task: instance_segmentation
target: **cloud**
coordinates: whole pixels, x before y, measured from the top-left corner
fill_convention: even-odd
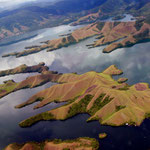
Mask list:
[[[29,2],[33,2],[37,0],[0,0],[0,7],[1,9],[10,8],[21,4]]]

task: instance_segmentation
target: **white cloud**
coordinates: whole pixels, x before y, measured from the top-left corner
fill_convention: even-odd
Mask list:
[[[35,0],[0,0],[0,7],[1,9],[10,8],[14,6],[16,6],[24,3],[37,1]]]

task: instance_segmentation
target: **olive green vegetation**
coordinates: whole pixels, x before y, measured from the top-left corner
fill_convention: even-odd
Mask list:
[[[114,22],[114,27],[118,25],[119,24],[121,23],[117,21],[118,22]]]
[[[118,126],[126,125],[126,123],[139,126],[145,118],[145,114],[150,112],[147,106],[150,106],[149,95],[150,89],[147,83],[138,83],[133,85],[129,85],[125,83],[120,83],[111,77],[114,74],[119,74],[124,72],[115,67],[115,65],[112,65],[106,69],[101,73],[93,72],[95,71],[88,72],[84,74],[79,75],[73,74],[65,74],[59,78],[59,82],[62,83],[44,90],[34,95],[28,100],[20,105],[23,106],[29,105],[30,102],[34,103],[38,98],[43,97],[42,101],[33,108],[40,108],[56,100],[59,102],[67,102],[67,104],[57,108],[48,111],[45,118],[43,115],[37,115],[21,122],[20,125],[22,127],[30,126],[35,123],[42,120],[65,120],[78,114],[85,113],[90,115],[87,121],[98,120],[101,124],[105,125]],[[82,89],[77,88],[82,85]],[[142,97],[142,101],[137,99],[141,99]],[[124,78],[120,78],[123,80]]]
[[[27,127],[32,125],[41,120],[54,120],[55,119],[53,115],[53,114],[46,112],[39,114],[35,116],[31,117],[25,121],[21,122],[19,125],[22,127]]]
[[[95,101],[92,107],[89,111],[86,110],[87,106],[93,97],[92,95],[87,95],[83,98],[77,103],[75,103],[75,100],[78,98],[73,98],[75,99],[68,101],[70,102],[62,106],[63,107],[69,104],[73,104],[72,105],[69,110],[67,116],[63,119],[66,119],[74,116],[81,113],[89,113],[90,115],[94,115],[96,112],[107,104],[112,100],[114,99],[109,97],[111,96],[109,96],[105,97],[106,93],[105,95],[104,93],[100,95]],[[35,116],[31,117],[28,119],[24,121],[19,124],[22,127],[27,127],[32,125],[39,121],[44,120],[55,120],[55,117],[53,116],[54,115],[48,112],[44,112],[46,113],[39,114]],[[92,118],[92,120],[96,120],[99,118]]]
[[[87,106],[93,97],[92,95],[87,95],[82,99],[81,99],[79,103],[75,103],[71,106],[69,111],[68,112],[67,116],[65,117],[67,118],[71,117],[79,113],[86,113],[86,110]]]
[[[116,106],[116,112],[120,111],[122,109],[126,108],[126,106],[123,106],[119,105],[121,106]]]
[[[149,29],[145,29],[142,33],[139,33],[133,36],[137,41],[139,41],[143,40],[148,37],[149,37],[149,31],[150,33]]]
[[[51,144],[54,145],[57,149],[57,145],[59,147],[58,143],[59,144],[62,144],[62,149],[65,150],[70,150],[72,147],[71,143],[72,144],[74,145],[74,148],[79,148],[81,147],[87,149],[85,148],[89,149],[89,148],[93,150],[98,150],[99,146],[99,142],[96,139],[87,137],[81,137],[81,138],[70,140],[64,140],[64,141],[60,139],[48,140],[47,140],[43,142],[38,143],[36,142],[28,142],[23,144],[19,144],[15,143],[9,145],[5,148],[4,149],[4,150],[8,149],[15,150],[19,150],[24,147],[25,149],[29,147],[24,146],[27,144],[28,144],[33,148],[35,149],[33,150],[44,150],[46,145],[47,145],[47,142],[50,146]]]
[[[77,42],[76,41],[76,39],[71,35],[67,37],[68,40],[70,44]]]
[[[125,90],[123,91],[128,90],[129,90],[129,86],[127,85],[121,88],[118,89],[121,90]]]
[[[109,97],[111,96],[109,96],[105,97],[106,94],[102,93],[95,101],[93,105],[89,111],[87,112],[92,115],[93,115],[99,110],[107,104],[112,100],[114,99]]]
[[[107,137],[107,134],[105,133],[100,133],[99,136],[100,139],[103,139]]]
[[[150,113],[146,113],[145,116],[145,118],[150,118]]]
[[[1,92],[4,91],[7,93],[8,91],[8,93],[14,91],[14,90],[17,86],[18,85],[20,84],[14,82],[13,80],[8,80],[10,81],[5,81],[3,85],[2,83],[0,86],[0,90]]]
[[[143,21],[141,20],[135,22],[135,27],[137,31],[139,31],[143,25]]]
[[[100,30],[102,30],[103,26],[104,28],[105,22],[98,22],[96,27]]]

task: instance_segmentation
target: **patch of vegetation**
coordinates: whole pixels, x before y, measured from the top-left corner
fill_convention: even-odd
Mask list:
[[[54,120],[55,119],[53,115],[53,114],[46,112],[39,114],[35,116],[31,117],[28,119],[24,121],[19,124],[21,127],[28,127],[34,124],[39,121],[44,120]]]
[[[134,44],[132,42],[128,41],[126,41],[125,45],[128,46],[132,46]]]
[[[114,27],[120,24],[120,22],[114,22]]]
[[[100,39],[104,37],[104,35],[99,35],[101,36],[96,37],[96,39]],[[91,45],[92,45],[92,44],[91,43]]]
[[[92,115],[93,115],[99,110],[111,101],[113,98],[110,98],[110,96],[104,97],[106,96],[105,95],[107,94],[102,93],[95,101],[92,107],[88,112]],[[105,99],[103,98],[105,97]]]
[[[63,38],[62,41],[64,44],[66,42],[66,38]]]
[[[71,35],[67,37],[67,38],[70,43],[75,43],[76,41],[76,39]]]
[[[95,139],[88,138],[91,140],[92,140],[92,148],[93,148],[97,150],[98,150],[99,146],[99,142]]]
[[[121,90],[129,90],[129,87],[128,86],[124,86],[124,87],[118,89]]]
[[[98,30],[102,30],[105,24],[105,22],[98,22],[96,27]]]
[[[67,118],[71,117],[79,113],[85,113],[86,111],[87,106],[93,97],[92,95],[87,95],[82,99],[81,98],[80,102],[76,103],[74,103],[70,108],[67,115]]]
[[[146,113],[145,116],[145,118],[150,118],[150,113]]]
[[[99,136],[100,139],[103,139],[107,137],[107,134],[105,133],[100,133]]]
[[[116,112],[120,111],[122,109],[126,108],[126,106],[123,106],[119,105],[121,106],[116,106]]]
[[[141,20],[135,22],[135,27],[137,31],[139,31],[143,25],[143,21]]]
[[[148,38],[150,30],[149,32],[149,29],[145,29],[144,31],[140,33],[133,36],[137,41],[140,41],[144,39],[144,38]]]
[[[148,16],[147,17],[145,20],[146,23],[150,24],[150,15]]]

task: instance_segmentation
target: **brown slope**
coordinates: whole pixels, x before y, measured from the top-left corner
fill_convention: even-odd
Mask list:
[[[89,37],[93,37],[91,36],[99,34],[99,30],[97,28],[96,24],[91,24],[87,26],[76,30],[70,35],[66,37],[58,38],[60,39],[49,40],[45,42],[43,42],[44,44],[40,46],[34,46],[28,49],[21,52],[16,52],[4,55],[3,56],[3,57],[14,56],[19,57],[28,55],[39,52],[43,50],[47,49],[47,51],[52,51],[58,49],[62,47],[65,47],[71,44],[80,42],[80,41]]]
[[[48,41],[46,41],[43,45],[39,46],[34,46],[24,51],[20,52],[16,52],[4,55],[3,56],[3,57],[14,56],[19,57],[28,55],[47,49],[47,51],[51,51],[64,47],[68,46],[71,44],[80,42],[82,40],[92,36],[97,35],[97,39],[99,39],[92,44],[88,45],[90,49],[91,48],[104,45],[107,45],[103,52],[108,53],[118,48],[133,46],[134,44],[142,42],[148,40],[150,40],[150,25],[141,21],[136,21],[138,22],[99,22],[88,25],[82,28],[76,30],[69,35],[65,37],[61,37],[61,38]]]
[[[33,142],[29,142],[25,144],[14,144],[16,143],[8,145],[4,150],[69,150],[67,149],[72,150],[97,150],[99,148],[99,144],[97,140],[92,138],[83,137],[81,138],[80,138],[72,140],[67,140],[63,141],[59,139],[60,140],[54,139],[56,140],[48,140],[44,142],[39,143]]]
[[[38,65],[30,66],[28,66],[24,64],[12,69],[11,69],[0,71],[0,77],[8,75],[16,74],[23,73],[40,72],[38,73],[40,73],[44,71],[48,71],[49,68],[46,66],[45,67],[45,63],[39,63]]]
[[[64,74],[59,78],[58,82],[66,82],[62,84],[55,85],[32,96],[29,100],[22,104],[16,107],[19,108],[30,104],[35,102],[39,99],[42,101],[33,108],[39,108],[54,101],[60,102],[65,101],[69,103],[66,105],[35,116],[21,122],[20,126],[24,127],[29,126],[41,120],[63,120],[71,117],[77,114],[82,113],[87,113],[92,116],[87,120],[100,120],[101,124],[105,124],[117,126],[123,125],[127,123],[129,124],[140,125],[144,119],[150,112],[150,90],[147,83],[140,83],[130,86],[125,83],[119,83],[112,78],[112,73],[116,72],[120,73],[116,67],[111,66],[102,73],[92,72],[88,72],[84,74],[80,75],[72,74]],[[110,68],[113,68],[114,70],[109,73]]]
[[[10,93],[14,92],[21,89],[28,88],[33,88],[44,84],[51,81],[52,82],[57,82],[58,80],[61,76],[61,74],[57,74],[57,72],[49,71],[48,70],[49,68],[42,63],[38,64],[40,65],[34,66],[29,66],[29,67],[25,65],[20,66],[14,69],[8,70],[9,71],[4,71],[5,73],[5,75],[12,74],[28,72],[37,71],[41,72],[41,74],[29,77],[22,81],[18,83],[12,80],[6,81],[4,81],[4,83],[0,85],[0,98],[1,98],[9,94]]]

